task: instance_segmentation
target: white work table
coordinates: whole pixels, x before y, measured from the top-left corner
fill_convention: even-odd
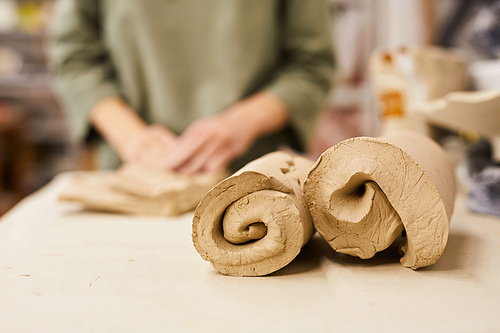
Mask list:
[[[175,218],[158,218],[97,213],[82,211],[77,205],[57,203],[57,193],[68,181],[68,174],[58,177],[46,187],[27,198],[0,219],[0,332],[329,332],[500,332],[500,219],[467,213],[459,200],[452,221],[448,245],[441,259],[433,266],[415,271],[402,267],[395,247],[378,254],[374,259],[363,260],[335,253],[317,234],[290,265],[266,277],[242,278],[224,276],[216,271],[198,255],[191,243],[191,213]]]

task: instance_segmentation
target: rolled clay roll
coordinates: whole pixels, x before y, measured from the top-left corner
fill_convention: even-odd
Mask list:
[[[365,259],[373,257],[375,253],[385,249],[405,230],[406,239],[400,250],[405,253],[401,260],[402,265],[414,269],[431,265],[437,261],[443,252],[447,242],[450,219],[453,211],[455,194],[455,180],[452,166],[445,152],[432,140],[422,135],[411,132],[402,132],[393,135],[377,138],[362,137],[346,140],[324,152],[309,173],[304,186],[304,197],[309,206],[316,231],[337,251]]]
[[[192,237],[194,245],[199,254],[221,273],[234,276],[260,276],[272,273],[284,267],[294,259],[312,235],[314,231],[309,211],[302,197],[302,184],[313,162],[305,158],[281,152],[275,152],[266,155],[248,164],[233,175],[219,183],[206,194],[195,211],[193,222]]]

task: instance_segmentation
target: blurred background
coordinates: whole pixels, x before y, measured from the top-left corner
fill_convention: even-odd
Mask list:
[[[365,135],[375,136],[399,128],[417,128],[440,140],[454,133],[456,141],[442,141],[451,153],[461,151],[456,160],[458,166],[469,141],[476,140],[481,133],[447,124],[446,120],[430,122],[424,117],[412,117],[412,112],[452,91],[480,89],[500,89],[500,8],[500,0],[327,0],[331,20],[331,34],[337,59],[336,83],[324,108],[309,150],[309,155],[314,158],[331,146],[350,137]],[[51,80],[44,50],[44,35],[51,22],[52,0],[0,0],[0,215],[25,196],[44,185],[60,172],[77,169],[92,169],[96,167],[96,157],[91,147],[76,145],[70,142],[63,112],[51,89]],[[493,121],[492,128],[500,128],[500,120],[492,117]]]

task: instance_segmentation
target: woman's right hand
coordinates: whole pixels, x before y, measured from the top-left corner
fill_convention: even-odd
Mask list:
[[[140,131],[129,139],[120,150],[122,160],[127,163],[138,164],[159,169],[166,169],[162,164],[167,157],[172,145],[176,138],[175,134],[165,127],[158,124],[154,124],[145,127]]]
[[[124,162],[138,164],[162,169],[166,169],[162,164],[167,158],[168,151],[176,137],[174,133],[164,126],[158,124],[148,125],[137,115],[133,109],[129,106],[118,96],[110,96],[102,99],[94,105],[90,113],[90,120],[102,135]]]

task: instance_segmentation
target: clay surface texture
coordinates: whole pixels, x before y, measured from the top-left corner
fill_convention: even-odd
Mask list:
[[[192,230],[192,239],[195,247],[199,254],[223,274],[237,276],[261,276],[277,271],[292,261],[312,235],[314,231],[310,214],[302,195],[303,182],[313,162],[305,158],[282,152],[274,152],[266,155],[250,163],[233,175],[218,184],[207,193],[201,201],[194,214]]]
[[[205,193],[219,181],[224,178],[225,174],[199,174],[188,177],[173,172],[156,170],[133,165],[126,165],[116,171],[94,171],[77,173],[70,184],[59,194],[60,201],[81,203],[87,209],[92,210],[113,212],[145,215],[168,216],[177,215],[194,209]]]
[[[309,173],[304,186],[304,197],[309,206],[316,230],[336,251],[366,259],[387,248],[404,230],[407,235],[400,249],[406,254],[400,259],[403,266],[415,269],[434,264],[442,254],[448,239],[449,223],[453,210],[455,194],[455,180],[452,166],[445,152],[431,139],[413,132],[401,132],[389,136],[377,138],[360,137],[344,141],[326,151],[319,159]]]

